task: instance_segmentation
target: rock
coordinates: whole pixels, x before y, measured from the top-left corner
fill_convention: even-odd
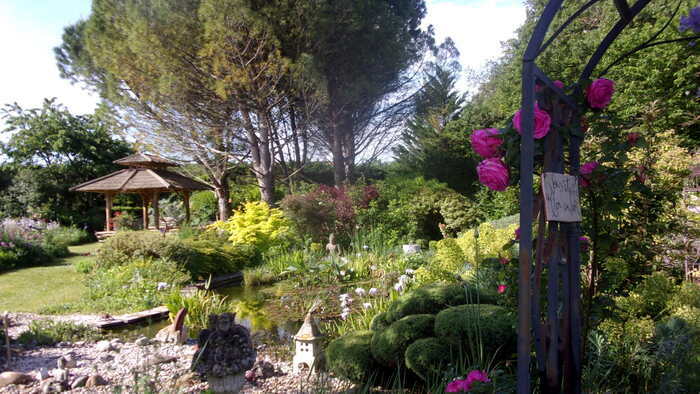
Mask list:
[[[147,369],[153,366],[161,364],[169,363],[177,361],[177,357],[173,356],[167,356],[159,354],[155,354],[157,355],[149,357],[141,364],[141,369]]]
[[[34,380],[30,375],[18,372],[7,371],[9,372],[0,373],[0,388],[10,385],[17,384],[17,385],[22,384],[28,384]]]
[[[85,386],[88,379],[88,377],[86,376],[81,376],[74,379],[70,387],[73,389],[79,388]]]
[[[60,341],[56,346],[56,347],[61,348],[65,348],[72,347],[72,344],[70,342],[64,341]]]
[[[122,339],[119,338],[115,338],[111,340],[111,342],[113,345],[122,344],[124,343]]]
[[[84,341],[78,341],[73,344],[77,347],[81,347],[85,345],[87,343]]]
[[[155,337],[155,340],[166,343],[171,342],[180,345],[184,344],[189,338],[188,334],[188,330],[186,326],[182,326],[182,330],[175,330],[174,325],[172,324],[165,327],[158,332]]]
[[[420,245],[416,244],[403,244],[402,247],[404,254],[413,254],[418,253],[422,250],[421,249]]]
[[[102,354],[104,355],[100,355],[98,359],[101,362],[106,363],[111,361],[114,360],[114,356],[113,356],[109,354]]]
[[[68,378],[68,371],[65,369],[56,368],[58,369],[53,369],[50,373],[50,374],[55,380],[56,381],[61,383],[66,382],[67,382]]]
[[[175,387],[180,388],[188,387],[194,385],[197,381],[197,376],[194,372],[190,372],[180,376],[176,381]]]
[[[86,388],[90,388],[100,386],[107,385],[108,383],[103,377],[97,374],[93,375],[92,375],[86,380],[85,385]]]
[[[134,343],[135,344],[138,346],[146,346],[150,344],[150,339],[144,336],[142,336],[135,340]]]
[[[114,350],[114,346],[113,345],[110,341],[104,340],[97,342],[97,343],[95,347],[97,351],[104,352],[106,352]]]
[[[48,368],[42,367],[40,369],[36,371],[36,379],[40,381],[42,381],[50,377],[48,370],[46,369]]]
[[[72,355],[68,354],[67,355],[60,357],[57,361],[57,367],[61,369],[67,369],[74,368],[77,366],[77,362],[73,357]]]

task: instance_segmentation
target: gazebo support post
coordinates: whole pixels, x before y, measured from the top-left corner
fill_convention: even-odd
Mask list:
[[[105,210],[106,219],[105,224],[105,231],[109,231],[113,230],[112,210],[113,198],[113,193],[108,192],[106,193],[105,194],[105,203],[106,201]]]
[[[185,221],[188,225],[190,222],[190,192],[186,190],[184,191],[183,192],[183,201],[185,212]]]
[[[154,191],[153,193],[153,197],[152,204],[154,215],[154,226],[156,230],[160,230],[160,226],[159,219],[160,221],[159,208],[159,191]]]
[[[143,229],[147,231],[149,224],[149,214],[148,210],[149,202],[149,198],[147,194],[145,193],[140,193],[140,195],[142,199],[142,211]]]

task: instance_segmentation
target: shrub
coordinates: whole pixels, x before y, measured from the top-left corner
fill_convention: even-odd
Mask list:
[[[0,271],[8,270],[44,264],[50,263],[53,259],[53,256],[49,255],[45,250],[37,245],[18,239],[13,241],[0,241]]]
[[[670,309],[675,309],[684,306],[695,308],[700,308],[700,286],[691,282],[683,282],[678,290],[669,300],[667,306]]]
[[[192,224],[197,225],[207,223],[215,220],[218,209],[218,205],[216,195],[211,191],[197,191],[192,194],[190,199],[191,213],[191,220]]]
[[[225,222],[216,222],[210,226],[212,229],[223,230],[229,234],[229,240],[238,245],[248,245],[253,247],[262,254],[274,246],[287,244],[291,235],[290,230],[291,225],[280,209],[272,208],[264,202],[259,201],[245,203],[242,209],[236,210],[231,218]]]
[[[143,225],[141,219],[136,214],[126,211],[119,211],[121,212],[116,212],[113,221],[115,229],[120,231],[129,230],[138,230],[142,229]]]
[[[178,311],[182,308],[187,308],[185,323],[189,328],[197,330],[203,329],[207,327],[209,314],[219,314],[232,311],[232,306],[226,301],[226,297],[206,290],[198,290],[190,295],[184,295],[176,288],[166,300],[165,304],[168,308],[171,320],[173,320]]]
[[[383,312],[376,314],[372,319],[369,326],[370,330],[375,331],[379,331],[383,330],[388,327],[390,323],[387,319],[387,312]]]
[[[108,311],[139,310],[147,309],[162,305],[170,292],[165,289],[180,287],[189,280],[189,276],[185,272],[181,265],[171,260],[164,259],[138,258],[125,264],[105,267],[99,267],[91,272],[87,278],[86,282],[89,307],[100,312]]]
[[[405,361],[407,367],[423,380],[428,380],[434,376],[442,376],[445,366],[450,362],[452,349],[450,345],[446,342],[436,338],[435,337],[418,339],[407,347],[405,354]]]
[[[624,320],[638,318],[646,316],[656,319],[663,314],[668,313],[669,302],[674,298],[677,304],[680,300],[674,296],[678,290],[678,286],[674,285],[672,279],[666,274],[662,272],[656,272],[644,278],[627,296],[614,297],[615,302],[619,315]],[[687,288],[684,293],[692,297]]]
[[[86,274],[90,272],[94,269],[95,265],[95,264],[94,260],[90,259],[85,259],[83,260],[77,261],[74,265],[75,268],[77,272],[81,273]]]
[[[390,304],[386,312],[385,321],[391,323],[400,319],[406,316],[417,314],[436,313],[451,306],[455,306],[477,301],[477,298],[481,302],[489,302],[493,300],[489,297],[478,293],[473,288],[460,284],[436,284],[418,288],[402,295]]]
[[[52,244],[69,246],[76,245],[88,242],[92,240],[91,236],[87,231],[72,226],[66,227],[62,226],[46,230],[44,234],[45,241],[43,242]]]
[[[515,350],[516,340],[516,318],[504,308],[496,305],[476,304],[472,305],[462,305],[448,308],[438,313],[435,319],[435,336],[444,340],[453,345],[458,345],[468,354],[477,354],[482,351],[486,355],[497,354],[508,357]]]
[[[136,232],[119,232],[105,241],[98,251],[96,261],[99,268],[107,268],[119,265],[126,264],[135,259],[144,258],[158,258],[171,255],[180,244],[174,237],[164,236],[156,232],[144,231]]]
[[[373,358],[370,348],[373,335],[373,331],[358,331],[334,340],[329,343],[325,353],[326,357],[327,368],[332,372],[341,377],[349,380],[355,383],[360,384],[376,378],[377,374],[381,374],[382,369]]]
[[[417,339],[433,336],[435,316],[430,314],[416,314],[404,317],[394,322],[388,328],[374,333],[371,343],[371,351],[374,358],[387,367],[396,367],[404,364],[404,355],[407,347]]]
[[[34,320],[29,323],[28,330],[21,333],[17,340],[21,344],[37,346],[42,346],[53,345],[59,342],[92,341],[102,338],[102,334],[95,328],[85,325],[68,322],[44,320]]]

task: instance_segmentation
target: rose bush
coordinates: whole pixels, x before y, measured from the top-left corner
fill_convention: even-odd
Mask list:
[[[502,191],[507,188],[509,181],[509,177],[508,168],[502,160],[498,158],[489,158],[482,161],[477,167],[477,173],[480,182],[495,191]]]
[[[590,107],[596,109],[602,109],[608,106],[611,100],[615,90],[615,85],[613,81],[605,78],[599,78],[591,83],[586,90],[586,98]]]

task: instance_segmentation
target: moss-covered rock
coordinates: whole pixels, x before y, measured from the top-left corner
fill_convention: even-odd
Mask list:
[[[459,346],[468,354],[478,350],[473,346],[481,342],[484,354],[489,355],[498,353],[498,359],[508,356],[515,351],[517,340],[516,328],[517,320],[515,316],[502,307],[494,305],[474,304],[451,307],[446,309],[437,314],[435,321],[435,336],[455,346]]]
[[[325,352],[327,366],[329,370],[339,376],[349,380],[355,383],[363,383],[374,377],[381,369],[373,357],[370,348],[373,332],[368,330],[352,333],[336,339],[330,342]]]
[[[480,293],[472,287],[461,284],[436,284],[417,288],[397,298],[388,308],[384,320],[390,323],[394,322],[406,316],[417,314],[434,314],[448,307],[476,302],[487,303],[494,302],[493,298]]]
[[[373,317],[370,323],[370,330],[375,331],[380,331],[386,329],[390,324],[386,319],[386,312],[381,312]]]
[[[428,380],[430,376],[441,375],[445,367],[451,360],[452,350],[450,345],[445,341],[432,337],[417,340],[407,347],[405,354],[405,363],[408,368],[423,380]]]
[[[415,341],[419,339],[433,336],[435,316],[428,314],[419,314],[407,316],[393,323],[385,329],[374,333],[371,343],[371,351],[373,356],[379,363],[389,367],[394,367],[403,365],[406,348]]]

